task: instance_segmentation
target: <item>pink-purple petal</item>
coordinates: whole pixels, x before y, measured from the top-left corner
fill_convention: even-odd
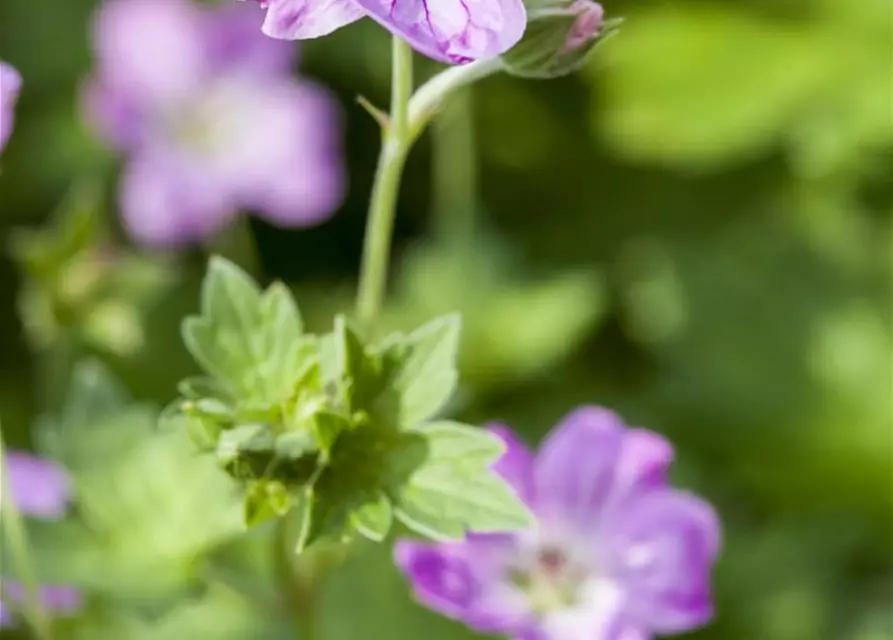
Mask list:
[[[531,451],[508,426],[500,423],[492,423],[486,426],[488,431],[499,438],[505,444],[505,450],[501,457],[493,466],[493,470],[509,483],[525,504],[532,505],[534,498],[534,481],[533,477],[534,459]]]
[[[45,607],[56,615],[65,616],[75,614],[83,605],[83,598],[81,593],[75,588],[63,585],[41,585],[38,589],[38,596]],[[19,605],[25,600],[25,591],[22,585],[16,581],[3,581],[2,588],[3,594]],[[0,602],[0,628],[10,625],[13,621],[12,611],[8,605],[4,606],[4,603]]]
[[[292,44],[270,38],[258,37],[258,32],[262,27],[265,17],[257,8],[243,3],[234,3],[207,10],[205,18],[207,25],[206,30],[208,58],[215,70],[240,68],[255,74],[277,76],[289,73],[296,56],[296,47]]]
[[[9,480],[11,498],[23,515],[45,518],[59,518],[65,514],[72,494],[71,481],[64,469],[54,462],[36,457],[24,452],[12,450],[6,453],[4,473]]]
[[[667,473],[674,458],[674,451],[671,443],[659,434],[643,429],[630,429],[625,434],[616,466],[613,492],[618,497],[667,486]]]
[[[562,522],[579,526],[591,525],[610,496],[613,486],[615,467],[623,441],[624,427],[621,421],[614,413],[600,407],[590,406],[576,410],[569,415],[554,429],[540,448],[535,464],[535,477],[537,514],[545,520]]]
[[[100,10],[94,31],[94,45],[98,64],[106,82],[138,99],[156,105],[175,105],[189,96],[204,79],[208,62],[204,46],[203,14],[195,5],[177,0],[111,0]]]
[[[263,32],[272,38],[288,40],[308,39],[324,36],[363,17],[366,12],[352,0],[269,0],[266,17],[263,26]]]
[[[395,559],[398,567],[406,574],[412,577],[414,592],[417,599],[427,607],[453,619],[462,619],[475,600],[479,597],[481,586],[473,570],[459,549],[446,545],[436,546],[408,540],[401,540],[395,546]]]
[[[220,145],[218,169],[237,192],[243,206],[261,209],[268,221],[285,226],[305,226],[323,221],[339,206],[343,197],[345,180],[340,159],[338,132],[342,126],[334,97],[315,84],[256,83],[241,99],[246,103],[226,133],[227,143]]]
[[[0,152],[2,152],[12,132],[14,117],[14,106],[18,98],[22,83],[21,76],[11,65],[0,61]]]
[[[392,32],[408,41],[415,49],[431,58],[449,63],[463,63],[478,59],[494,57],[508,50],[518,42],[523,34],[526,23],[526,12],[522,0],[356,0],[368,13],[375,20]]]
[[[93,78],[84,85],[82,96],[82,105],[85,119],[93,129],[107,141],[122,149],[131,149],[141,144],[145,137],[145,115],[141,107],[128,93],[120,91],[106,83],[103,79]]]
[[[174,246],[201,239],[224,227],[235,213],[235,205],[225,186],[203,169],[200,163],[192,163],[171,150],[143,150],[132,160],[123,173],[119,197],[124,226],[136,240],[147,245],[161,248]]]
[[[695,628],[707,622],[713,614],[710,584],[712,567],[720,548],[720,524],[713,508],[701,499],[681,491],[667,489],[655,491],[638,499],[610,524],[609,546],[614,565],[613,572],[623,580],[635,597],[631,602],[631,616],[656,633],[675,633]]]

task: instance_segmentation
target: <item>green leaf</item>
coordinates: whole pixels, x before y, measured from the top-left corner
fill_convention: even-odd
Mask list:
[[[392,524],[393,516],[390,500],[383,492],[377,492],[369,501],[355,509],[350,515],[350,522],[363,536],[376,542],[382,542],[387,536]]]
[[[411,472],[423,462],[426,449],[421,437],[408,433],[363,428],[343,433],[335,444],[329,464],[320,469],[318,476],[307,491],[302,533],[298,547],[299,551],[323,538],[339,541],[348,539],[356,529],[371,539],[386,535],[385,522],[385,507],[379,502],[394,488],[402,486]]]
[[[71,470],[90,467],[115,457],[126,451],[153,429],[154,410],[148,407],[131,404],[125,389],[99,361],[85,360],[75,365],[69,388],[58,418],[44,417],[38,420],[36,435],[41,451],[62,463]],[[129,428],[122,428],[121,423],[134,425]]]
[[[350,328],[342,317],[336,320],[336,346],[345,402],[353,413],[365,413],[379,427],[394,429],[411,427],[437,413],[451,397],[457,381],[456,358],[459,340],[460,319],[456,314],[435,320],[408,335],[393,334],[383,344],[373,348],[366,348],[357,333]]]
[[[275,283],[262,293],[254,281],[243,271],[231,263],[215,256],[211,261],[203,286],[201,315],[188,318],[183,323],[184,342],[199,364],[242,397],[260,405],[276,404],[285,400],[307,365],[307,361],[315,352],[314,341],[302,337],[302,323],[298,309],[288,289],[282,283]]]
[[[454,423],[443,422],[420,427],[412,431],[426,438],[429,454],[423,465],[412,473],[408,482],[393,495],[396,516],[407,526],[416,532],[435,539],[446,540],[458,539],[470,531],[482,533],[508,531],[529,526],[532,521],[530,513],[508,485],[489,468],[502,452],[503,447],[499,440],[483,431]]]
[[[273,480],[248,481],[246,488],[244,507],[244,518],[246,525],[253,526],[271,518],[284,515],[293,507],[293,500],[287,488],[283,483]]]
[[[455,314],[439,318],[423,326],[385,352],[385,360],[393,371],[389,387],[398,393],[397,421],[401,426],[410,427],[431,417],[440,411],[453,394],[458,378],[456,364],[459,342],[461,318]]]
[[[262,424],[247,424],[222,432],[218,441],[217,457],[220,462],[225,464],[235,459],[246,452],[271,451],[275,445],[273,436],[268,425]]]
[[[343,316],[336,316],[334,333],[337,368],[336,374],[342,386],[342,399],[352,412],[369,411],[375,406],[377,399],[385,388],[380,361],[368,353],[363,342],[357,333],[347,322]]]

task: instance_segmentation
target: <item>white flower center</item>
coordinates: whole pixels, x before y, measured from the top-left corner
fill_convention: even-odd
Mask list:
[[[575,607],[579,601],[580,591],[590,572],[588,568],[570,558],[559,547],[545,546],[537,550],[532,559],[511,571],[512,582],[527,595],[532,610],[539,614]]]
[[[571,536],[549,536],[545,539],[536,533],[523,544],[526,549],[512,566],[509,575],[512,584],[525,598],[530,611],[538,620],[547,637],[571,640],[585,640],[606,633],[624,601],[624,594],[621,585],[601,567],[588,541],[580,543]],[[648,563],[647,549],[643,549],[630,560]]]

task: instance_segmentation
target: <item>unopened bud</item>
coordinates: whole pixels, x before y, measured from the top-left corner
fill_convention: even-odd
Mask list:
[[[516,46],[501,56],[506,69],[512,75],[529,78],[554,78],[569,74],[580,68],[596,44],[615,31],[620,21],[605,22],[602,5],[590,0],[566,0],[561,2],[531,2],[528,6],[528,22],[524,36]]]

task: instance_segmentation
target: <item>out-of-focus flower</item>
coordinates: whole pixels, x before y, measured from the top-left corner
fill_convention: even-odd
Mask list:
[[[135,238],[148,244],[169,245],[198,240],[223,227],[240,208],[255,210],[271,222],[285,226],[305,226],[328,218],[341,202],[343,179],[338,137],[339,119],[335,102],[323,87],[291,77],[292,46],[265,38],[257,29],[259,21],[247,7],[234,5],[203,9],[184,0],[111,0],[100,10],[93,35],[98,70],[86,90],[87,113],[102,137],[130,157],[121,180],[120,202],[125,225]]]
[[[571,414],[551,434],[535,458],[505,426],[492,427],[508,447],[494,469],[508,481],[540,519],[536,528],[505,535],[472,535],[460,542],[432,544],[403,540],[396,547],[396,562],[411,580],[417,599],[433,610],[463,622],[478,631],[527,640],[647,640],[658,634],[673,634],[704,625],[712,616],[710,572],[720,547],[720,525],[712,507],[698,498],[670,487],[666,475],[674,454],[670,443],[650,431],[627,428],[615,414],[597,407],[585,407]]]
[[[18,451],[7,451],[2,461],[3,467],[1,478],[9,483],[9,497],[21,514],[45,518],[57,518],[63,516],[71,496],[71,482],[65,470],[55,463]],[[82,605],[79,591],[70,587],[58,585],[41,585],[39,589],[39,596],[46,607],[54,612],[66,614],[76,611]],[[24,602],[25,594],[21,584],[11,580],[2,580],[2,595],[15,602]],[[0,627],[10,624],[13,619],[8,607],[0,601]],[[0,502],[0,515],[4,506]]]
[[[45,608],[57,614],[69,615],[78,611],[82,605],[82,598],[80,593],[77,589],[62,585],[41,585],[38,590],[38,595]],[[11,600],[17,604],[25,601],[26,595],[21,584],[13,581],[3,581],[3,593]],[[13,617],[9,607],[0,602],[0,628],[11,625],[13,621]]]
[[[493,57],[508,50],[520,40],[526,26],[526,10],[521,0],[255,0],[268,10],[263,30],[270,37],[289,40],[314,38],[325,35],[364,16],[369,16],[394,34],[404,39],[416,50],[433,59],[449,63],[460,64],[477,59]]]
[[[21,87],[22,82],[19,73],[9,64],[0,61],[0,152],[2,152],[11,134],[14,120],[14,105],[17,100]]]
[[[57,518],[63,516],[67,508],[71,495],[71,482],[65,470],[55,463],[20,451],[9,451],[5,454],[3,477],[8,478],[10,499],[14,502],[18,510],[25,515],[46,518]]]

